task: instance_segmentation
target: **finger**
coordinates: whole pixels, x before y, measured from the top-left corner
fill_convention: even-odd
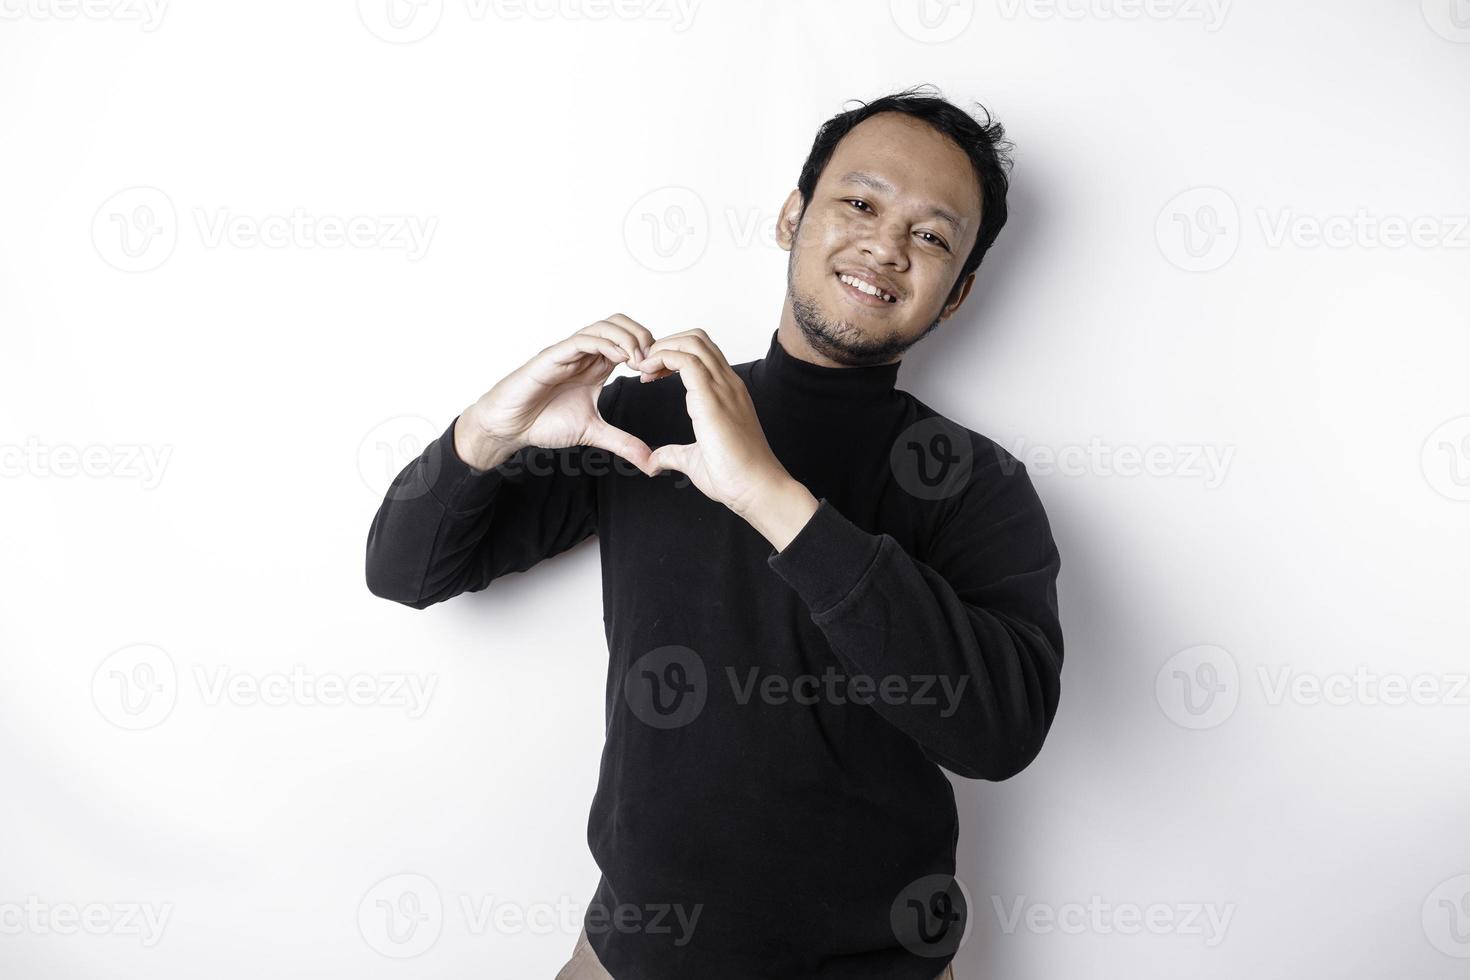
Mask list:
[[[586,445],[607,450],[631,463],[647,475],[655,475],[651,460],[652,453],[646,442],[598,418],[590,425],[585,438]]]
[[[641,351],[645,355],[654,343],[654,337],[650,330],[637,321],[621,313],[615,313],[606,318],[608,322],[622,326],[634,334]]]
[[[697,358],[702,364],[714,383],[727,384],[734,376],[734,372],[718,349],[711,344],[707,337],[691,332],[686,334],[662,338],[655,343],[648,358],[638,361],[630,362],[630,366],[641,371],[646,369],[654,355],[667,350],[679,351]]]
[[[602,320],[590,325],[587,329],[614,340],[629,351],[630,361],[637,361],[646,351],[642,339],[637,332],[618,320],[610,318]]]
[[[714,380],[705,362],[694,353],[675,349],[657,349],[636,366],[639,370],[652,372],[661,369],[667,369],[678,373],[683,377],[686,387],[692,391],[707,389],[714,384]]]
[[[665,369],[660,369],[652,372],[640,372],[640,383],[658,380],[670,376],[676,372]]]
[[[707,359],[711,361],[713,365],[722,365],[728,367],[728,362],[722,351],[702,328],[692,328],[692,329],[671,334],[656,342],[655,346],[666,342],[679,341],[676,345],[684,349],[689,349],[690,344],[707,354]]]
[[[581,333],[602,337],[615,343],[627,352],[629,362],[635,361],[641,357],[643,353],[637,336],[630,330],[618,324],[604,320],[588,325]]]
[[[627,350],[607,338],[583,332],[579,332],[547,349],[553,364],[564,365],[573,363],[585,354],[598,354],[615,363],[621,363],[629,360],[631,356]]]
[[[650,475],[657,475],[666,470],[673,470],[687,474],[691,463],[694,444],[668,444],[653,450],[650,461],[652,466],[652,471]]]

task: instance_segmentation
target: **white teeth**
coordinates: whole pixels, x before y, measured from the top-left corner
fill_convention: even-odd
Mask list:
[[[851,285],[866,293],[883,299],[888,302],[893,302],[893,297],[864,281],[849,275],[843,274],[839,276],[840,280],[847,284]]]

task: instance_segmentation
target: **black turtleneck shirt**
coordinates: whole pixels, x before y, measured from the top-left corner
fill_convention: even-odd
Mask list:
[[[602,876],[584,921],[593,950],[615,980],[932,980],[953,956],[966,927],[966,902],[954,879],[958,824],[950,773],[996,781],[1018,773],[1037,755],[1057,709],[1063,649],[1055,587],[1060,561],[1043,508],[1022,464],[992,440],[946,419],[895,385],[899,365],[829,368],[794,358],[774,336],[764,359],[738,364],[775,457],[819,500],[819,509],[779,553],[752,526],[672,471],[651,478],[604,450],[525,448],[491,471],[474,471],[454,451],[453,424],[396,478],[373,521],[367,543],[367,580],[372,593],[420,609],[522,570],[595,534],[600,545],[607,644],[606,737],[587,837]],[[694,441],[682,380],[676,374],[650,383],[622,377],[603,387],[598,404],[603,417],[653,446]]]

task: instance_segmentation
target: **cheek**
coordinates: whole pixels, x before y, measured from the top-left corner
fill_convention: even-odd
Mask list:
[[[814,215],[809,214],[803,221],[799,229],[795,243],[796,250],[809,249],[828,252],[846,245],[855,237],[858,229],[857,223],[850,218],[841,215],[827,214]]]

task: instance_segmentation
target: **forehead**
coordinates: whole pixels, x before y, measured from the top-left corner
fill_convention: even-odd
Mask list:
[[[928,124],[901,113],[881,112],[859,123],[838,143],[819,180],[819,185],[830,188],[850,181],[843,179],[853,172],[871,174],[890,185],[895,196],[924,208],[937,207],[959,216],[968,231],[977,226],[981,210],[980,188],[969,156],[946,136]]]

